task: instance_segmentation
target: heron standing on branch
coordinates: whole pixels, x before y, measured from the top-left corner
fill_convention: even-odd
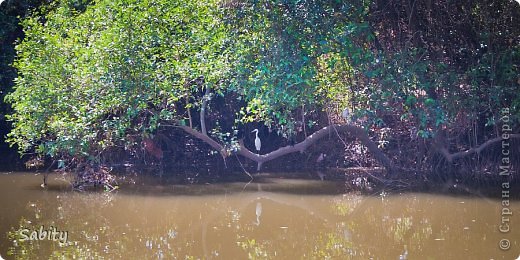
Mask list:
[[[349,119],[349,116],[350,112],[349,114],[349,110],[350,109],[346,108],[342,111],[342,116],[348,123]]]
[[[258,135],[259,130],[257,129],[255,129],[251,132],[256,132],[255,145],[256,150],[259,151],[261,150],[261,141]]]

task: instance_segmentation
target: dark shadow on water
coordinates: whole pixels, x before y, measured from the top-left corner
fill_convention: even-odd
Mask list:
[[[146,174],[117,176],[119,189],[111,192],[122,195],[141,196],[196,196],[229,195],[244,193],[274,193],[305,196],[306,195],[334,195],[350,193],[354,193],[366,196],[379,197],[420,193],[462,198],[473,198],[478,197],[497,201],[502,200],[501,196],[502,188],[499,184],[477,188],[460,185],[437,183],[429,183],[425,186],[395,187],[375,184],[371,189],[357,189],[352,185],[352,180],[336,176],[326,175],[325,180],[321,180],[315,172],[281,173],[265,173],[253,174],[253,180],[243,173],[226,173],[211,176],[189,177],[193,175],[178,174],[160,177],[155,175]],[[50,174],[48,185],[44,188],[41,187],[42,174],[23,173],[24,177],[20,179],[22,189],[32,192],[68,193],[77,192],[72,190],[70,183],[56,174]],[[510,200],[516,200],[520,199],[519,185],[511,184],[510,195]],[[86,193],[104,193],[102,186],[83,192]],[[20,173],[10,173],[7,175],[17,175]]]
[[[167,183],[155,184],[121,184],[118,193],[132,195],[161,196],[197,196],[220,195],[230,195],[240,193],[252,193],[265,192],[289,194],[302,196],[309,195],[335,195],[344,193],[345,191],[341,183],[329,181],[320,181],[304,179],[269,179],[265,178],[260,180],[255,179],[253,182],[225,182],[215,183],[171,184]]]

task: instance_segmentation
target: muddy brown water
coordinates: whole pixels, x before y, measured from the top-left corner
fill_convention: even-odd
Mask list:
[[[516,259],[520,254],[520,205],[514,200],[508,208],[513,215],[503,215],[509,218],[509,232],[500,232],[503,207],[500,200],[474,196],[456,196],[422,193],[391,193],[381,192],[368,196],[352,192],[346,194],[342,183],[305,179],[264,178],[261,182],[230,182],[215,184],[197,184],[185,185],[156,181],[123,185],[116,192],[72,192],[66,181],[58,176],[51,176],[48,189],[40,188],[41,177],[31,173],[0,174],[0,256],[6,259],[265,259]],[[500,249],[501,240],[503,248],[510,241],[509,250]]]

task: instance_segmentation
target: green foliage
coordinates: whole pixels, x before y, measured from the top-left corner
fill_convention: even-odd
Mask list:
[[[135,136],[153,135],[163,123],[169,121],[186,126],[187,116],[193,124],[193,111],[201,109],[203,92],[209,87],[213,95],[230,96],[240,101],[230,105],[230,110],[236,112],[235,125],[208,123],[213,137],[228,146],[230,150],[236,149],[238,124],[261,122],[287,136],[295,133],[297,125],[314,126],[319,113],[340,113],[346,107],[350,108],[358,122],[370,127],[386,127],[397,123],[416,128],[419,136],[426,138],[447,127],[468,127],[463,118],[483,118],[488,127],[493,125],[501,108],[510,107],[517,120],[520,115],[519,74],[519,29],[504,20],[506,16],[517,22],[519,10],[505,3],[495,6],[486,1],[477,3],[458,2],[452,10],[443,5],[419,3],[410,11],[405,1],[389,2],[390,7],[364,1],[273,1],[209,2],[156,0],[136,1],[85,1],[63,0],[47,4],[23,22],[26,37],[17,46],[15,91],[8,95],[6,100],[12,104],[14,112],[9,118],[15,126],[7,139],[23,152],[35,151],[39,154],[62,158],[80,157],[95,161],[104,150],[112,146],[128,147],[136,144]],[[436,9],[447,11],[452,20],[432,15]],[[210,115],[216,122],[224,117],[218,106]],[[301,119],[310,113],[317,116]]]
[[[518,106],[519,92],[519,40],[520,31],[517,26],[520,9],[517,4],[505,1],[498,3],[490,1],[481,1],[475,2],[461,1],[449,6],[439,3],[418,3],[410,10],[406,1],[395,1],[386,5],[372,5],[373,14],[370,18],[377,39],[373,43],[379,54],[378,63],[367,67],[366,75],[372,79],[359,88],[363,94],[355,97],[360,104],[369,100],[367,110],[375,112],[373,118],[382,118],[386,115],[400,115],[400,120],[407,124],[415,125],[423,137],[432,137],[438,129],[468,128],[468,120],[482,120],[482,124],[495,122],[501,108],[508,107],[513,110],[515,125],[519,122],[520,111]]]
[[[240,145],[238,141],[237,134],[238,136],[238,131],[236,127],[232,127],[232,131],[230,132],[224,132],[220,127],[219,123],[217,121],[215,129],[214,127],[209,134],[212,137],[216,140],[217,140],[222,144],[223,144],[228,154],[231,154],[236,152],[240,149]],[[213,154],[219,153],[216,151],[212,151],[212,155]]]
[[[247,103],[245,109],[241,113],[242,122],[263,121],[268,125],[282,126],[294,123],[294,111],[304,106],[309,110],[313,110],[320,105],[337,102],[345,104],[343,97],[348,97],[349,91],[348,84],[352,83],[352,64],[359,65],[369,54],[363,44],[368,33],[368,24],[362,19],[367,7],[360,1],[347,2],[335,1],[247,1],[234,9],[228,17],[228,23],[237,40],[235,47],[239,51],[237,73],[234,79],[234,90],[242,94]]]
[[[195,78],[204,77],[204,85],[220,92],[222,87],[219,82],[228,73],[224,34],[215,2],[203,3],[176,1],[99,1],[82,11],[75,9],[75,2],[61,1],[49,10],[44,8],[41,13],[23,21],[26,37],[17,47],[18,57],[14,65],[19,71],[15,91],[7,97],[7,101],[12,103],[15,113],[9,117],[15,127],[9,136],[10,143],[18,145],[21,152],[31,151],[34,146],[39,154],[95,158],[104,149],[110,146],[123,145],[130,134],[154,132],[162,120],[171,120],[182,117],[176,112],[175,103],[183,98],[188,100],[197,94],[198,86],[190,83]]]
[[[274,258],[273,254],[269,252],[269,242],[257,241],[254,239],[248,239],[245,241],[240,241],[236,243],[245,251],[248,252],[248,258],[251,259],[270,259]]]

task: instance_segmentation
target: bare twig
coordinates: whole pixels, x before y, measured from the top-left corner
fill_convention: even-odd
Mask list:
[[[246,183],[243,188],[242,191],[244,191],[249,184],[254,180],[253,176],[244,168],[240,160],[236,154],[235,155],[235,156],[240,165],[242,169],[250,178],[249,182]]]

